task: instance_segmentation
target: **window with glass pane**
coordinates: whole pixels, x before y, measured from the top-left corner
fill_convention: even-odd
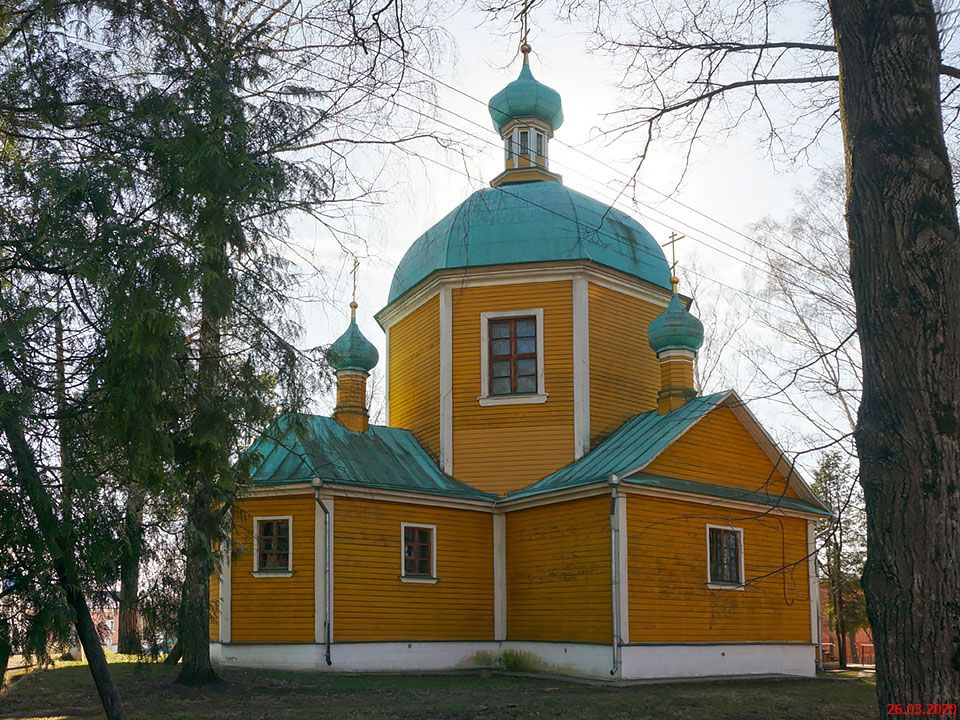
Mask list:
[[[519,317],[489,320],[489,353],[490,363],[489,384],[489,395],[529,394],[538,393],[537,378],[537,354],[536,319],[532,317]]]
[[[710,560],[709,579],[711,583],[742,585],[740,554],[740,534],[735,529],[709,528],[709,556]]]
[[[289,520],[285,519],[258,520],[258,570],[289,570],[290,534]]]
[[[537,163],[542,166],[545,166],[545,134],[538,132],[536,134],[536,149]]]
[[[529,151],[529,131],[525,130],[521,130],[519,133],[519,140],[520,150],[519,148],[520,155],[527,155]]]
[[[405,526],[403,530],[403,538],[404,576],[412,576],[433,577],[432,558],[433,530],[428,527]]]

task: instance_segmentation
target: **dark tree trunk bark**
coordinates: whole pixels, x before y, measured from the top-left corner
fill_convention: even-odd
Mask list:
[[[95,625],[84,597],[71,534],[58,520],[50,498],[37,468],[36,460],[24,434],[20,418],[15,414],[16,402],[0,402],[0,431],[6,436],[12,461],[31,508],[38,521],[34,541],[37,554],[49,554],[60,586],[75,616],[74,623],[87,658],[88,665],[108,720],[126,720],[126,716],[111,676]],[[9,396],[2,378],[0,378],[0,397]]]
[[[210,639],[209,627],[210,611],[210,575],[213,569],[210,534],[212,512],[204,495],[195,499],[190,507],[185,534],[186,551],[184,583],[181,600],[178,643],[182,648],[182,666],[176,682],[192,686],[202,686],[220,681],[212,666],[209,649]]]
[[[868,554],[863,581],[877,654],[878,696],[882,717],[887,703],[955,702],[960,696],[960,300],[960,237],[950,165],[943,135],[939,85],[940,57],[935,11],[930,0],[876,0],[872,2],[829,0],[839,59],[841,112],[848,184],[847,217],[851,248],[851,272],[863,360],[863,394],[856,435],[867,514]]]
[[[0,616],[0,689],[4,684],[5,675],[9,665],[10,658],[12,654],[11,629],[9,623],[6,618]]]
[[[125,654],[141,654],[142,648],[139,627],[138,607],[139,595],[140,564],[142,553],[143,532],[142,521],[142,508],[143,494],[135,488],[131,488],[127,497],[124,526],[125,545],[120,564],[120,585],[117,652]]]
[[[164,665],[174,666],[178,664],[182,657],[182,646],[179,639],[174,645],[167,657],[163,661]]]
[[[209,235],[202,272],[201,311],[199,334],[198,387],[193,417],[196,463],[190,478],[193,492],[188,510],[185,532],[185,572],[180,611],[178,641],[182,648],[182,666],[176,682],[199,687],[219,680],[211,663],[209,644],[210,598],[210,576],[213,569],[213,546],[220,533],[220,518],[216,507],[218,487],[227,466],[225,443],[229,435],[218,392],[221,380],[221,322],[226,298],[233,292],[228,281],[229,264],[226,252],[226,240],[222,231],[227,225],[218,208],[208,220],[213,228],[200,235]]]

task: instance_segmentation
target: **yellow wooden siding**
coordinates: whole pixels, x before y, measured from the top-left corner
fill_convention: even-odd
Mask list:
[[[209,599],[210,605],[209,628],[211,642],[219,642],[219,573],[216,567],[210,577]]]
[[[570,642],[609,642],[611,637],[611,571],[610,496],[604,496],[570,501],[506,513],[507,601],[508,640],[556,640]]]
[[[768,516],[759,519],[742,510],[712,508],[705,505],[641,496],[629,496],[627,511],[628,545],[629,638],[631,642],[810,642],[810,628],[806,520]],[[707,588],[707,524],[743,528],[745,579],[752,580],[744,590]]]
[[[361,499],[336,498],[334,505],[334,641],[492,640],[493,636],[493,579],[492,514],[483,512]],[[401,582],[401,523],[435,525],[436,556],[438,581],[434,584]]]
[[[654,409],[660,385],[660,371],[658,361],[647,340],[648,324],[664,309],[649,302],[591,283],[588,288],[589,301],[590,387],[590,431],[592,447],[616,430],[622,423],[635,414]]]
[[[666,388],[694,388],[694,367],[693,362],[685,359],[671,358],[661,364],[661,387]]]
[[[390,327],[389,368],[390,425],[411,430],[427,451],[437,458],[439,454],[440,387],[439,308],[439,297],[435,296]]]
[[[314,642],[314,547],[315,501],[312,494],[243,499],[233,507],[233,565],[232,569],[231,642]],[[292,516],[292,577],[253,577],[253,518],[263,516]]]
[[[574,448],[573,434],[572,285],[570,281],[480,287],[456,288],[452,291],[453,472],[457,478],[486,491],[504,493],[523,487],[572,461]],[[481,390],[481,313],[529,309],[542,308],[544,316],[544,367],[545,389],[549,397],[545,403],[481,407],[478,401]]]
[[[720,406],[709,413],[643,470],[647,473],[757,491],[764,490],[772,494],[781,494],[784,489],[784,477],[753,437],[729,408]],[[792,498],[800,497],[792,487],[787,489],[785,495]]]

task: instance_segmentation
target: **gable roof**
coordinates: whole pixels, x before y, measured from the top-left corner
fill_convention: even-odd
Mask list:
[[[618,475],[625,484],[653,487],[799,510],[827,516],[831,512],[814,493],[735,392],[728,390],[692,399],[676,410],[662,415],[656,410],[636,415],[628,420],[610,436],[581,458],[533,484],[508,495],[505,499],[512,500],[607,481],[611,475]],[[724,486],[662,477],[640,472],[710,412],[720,406],[729,407],[775,466],[789,479],[789,485],[796,490],[801,499],[788,498],[779,494],[745,490]]]
[[[278,417],[244,453],[254,455],[251,479],[254,486],[261,486],[317,480],[344,485],[432,494],[456,498],[492,501],[496,498],[444,474],[433,459],[410,432],[404,429],[372,425],[364,432],[351,432],[329,417],[301,414],[286,414]]]
[[[662,415],[655,410],[633,416],[609,437],[581,458],[527,487],[508,495],[508,499],[515,499],[552,491],[561,490],[606,480],[612,475],[620,475],[641,469],[650,462],[705,415],[729,396],[731,392],[723,392],[695,398],[672,412]]]

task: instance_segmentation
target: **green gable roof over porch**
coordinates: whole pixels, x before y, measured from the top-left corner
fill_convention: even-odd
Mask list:
[[[433,459],[410,432],[403,429],[374,425],[364,432],[351,432],[329,417],[303,414],[286,414],[277,418],[244,453],[255,455],[251,479],[254,486],[261,486],[317,480],[343,485],[439,495],[458,498],[491,501],[496,497],[471,487],[443,473]]]

